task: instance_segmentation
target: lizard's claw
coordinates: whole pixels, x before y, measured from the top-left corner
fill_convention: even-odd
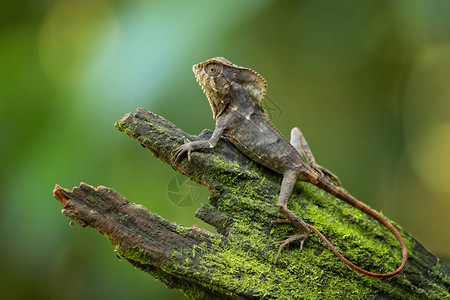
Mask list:
[[[308,231],[307,233],[296,234],[291,236],[288,236],[285,240],[277,242],[276,243],[276,244],[280,244],[278,252],[275,259],[274,264],[276,264],[279,257],[284,246],[285,246],[292,242],[296,241],[300,241],[300,251],[302,251],[303,246],[304,242],[307,238],[309,235]]]
[[[193,149],[192,145],[190,142],[184,143],[184,144],[176,148],[172,153],[172,161],[173,163],[177,162],[187,151],[187,156],[189,163],[191,160],[191,152]]]

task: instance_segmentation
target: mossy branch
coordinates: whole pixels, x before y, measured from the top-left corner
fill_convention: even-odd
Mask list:
[[[116,123],[116,127],[148,149],[157,157],[188,177],[206,187],[211,192],[210,203],[197,210],[196,216],[215,227],[219,234],[214,234],[197,227],[186,227],[169,222],[139,205],[131,204],[120,194],[106,187],[95,188],[83,183],[71,191],[57,186],[53,194],[64,205],[63,213],[83,226],[93,227],[107,236],[119,254],[135,266],[162,281],[169,287],[181,289],[187,296],[197,299],[255,298],[306,299],[359,299],[363,298],[392,299],[445,299],[450,297],[450,268],[424,248],[398,226],[408,245],[409,259],[403,272],[391,278],[381,279],[366,277],[350,269],[331,253],[316,235],[312,234],[305,244],[302,253],[295,244],[285,248],[277,264],[273,264],[278,247],[275,243],[296,232],[290,224],[272,224],[271,220],[280,218],[275,206],[279,191],[281,177],[248,159],[226,140],[222,139],[214,149],[193,153],[191,163],[185,159],[172,163],[172,151],[187,138],[191,141],[210,136],[211,131],[205,130],[198,136],[190,136],[165,119],[143,109],[139,109],[135,114],[128,114]],[[345,256],[363,268],[378,272],[389,272],[396,268],[401,259],[400,249],[394,237],[376,222],[357,210],[307,183],[297,183],[289,203],[290,209],[324,233]]]

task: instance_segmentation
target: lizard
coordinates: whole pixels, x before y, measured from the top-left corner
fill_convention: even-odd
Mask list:
[[[213,118],[216,122],[215,129],[210,138],[191,142],[187,141],[173,151],[172,161],[177,162],[185,153],[189,162],[193,151],[215,148],[221,136],[225,137],[244,154],[254,161],[282,175],[281,188],[276,206],[278,210],[286,219],[271,221],[275,223],[287,222],[293,224],[301,232],[288,237],[281,242],[274,262],[275,264],[284,246],[295,241],[299,241],[301,251],[304,241],[308,238],[310,231],[314,231],[326,244],[335,255],[351,268],[367,276],[382,278],[394,276],[404,268],[408,256],[406,244],[397,229],[386,219],[332,183],[340,184],[339,178],[325,168],[317,164],[307,143],[301,131],[296,127],[292,129],[290,142],[279,132],[271,122],[262,105],[262,101],[265,95],[267,84],[264,78],[256,72],[248,68],[238,66],[221,57],[216,57],[201,63],[195,64],[192,68],[196,78],[207,97],[213,113]],[[311,225],[305,222],[287,208],[287,203],[297,180],[308,182],[314,185],[360,210],[376,220],[387,228],[395,237],[401,246],[402,256],[402,262],[396,270],[389,273],[376,273],[368,271],[357,266],[340,254],[324,235]]]

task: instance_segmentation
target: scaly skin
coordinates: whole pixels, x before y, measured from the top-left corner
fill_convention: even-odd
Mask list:
[[[238,66],[223,58],[217,57],[193,66],[194,75],[207,96],[213,112],[213,117],[216,121],[216,128],[210,139],[186,143],[175,150],[174,155],[174,160],[178,160],[186,153],[190,162],[190,152],[214,147],[221,136],[225,136],[242,152],[254,161],[283,175],[283,179],[277,205],[278,209],[288,220],[277,220],[273,222],[290,222],[302,232],[292,236],[281,243],[275,262],[284,246],[294,241],[300,241],[302,247],[311,230],[317,233],[327,245],[342,261],[355,270],[363,274],[374,277],[390,277],[399,273],[405,265],[407,260],[407,250],[404,240],[396,229],[385,219],[350,195],[344,192],[329,181],[326,176],[339,183],[338,179],[328,170],[316,164],[313,156],[300,130],[294,128],[291,133],[291,142],[288,142],[270,121],[262,106],[262,102],[266,89],[266,81],[259,74],[252,70]],[[313,184],[371,216],[389,229],[401,245],[403,258],[400,266],[394,271],[390,273],[374,273],[360,268],[343,257],[319,231],[311,225],[304,222],[287,208],[287,202],[297,179]]]

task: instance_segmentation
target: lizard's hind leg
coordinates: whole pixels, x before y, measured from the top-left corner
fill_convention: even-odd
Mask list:
[[[338,177],[330,171],[324,167],[323,167],[316,163],[315,159],[305,138],[299,128],[295,127],[291,131],[291,137],[290,144],[295,148],[311,167],[322,175],[324,175],[329,178],[333,181],[340,186],[342,185]]]
[[[291,223],[296,227],[301,230],[301,233],[290,236],[285,240],[280,242],[279,250],[275,259],[274,263],[276,263],[279,256],[283,247],[288,244],[295,241],[300,241],[300,251],[302,248],[304,242],[309,235],[310,230],[307,224],[291,211],[287,209],[287,203],[290,196],[292,192],[294,185],[297,180],[298,172],[297,170],[287,170],[284,175],[282,182],[279,196],[277,204],[278,209],[288,220],[274,220],[273,223],[278,223],[282,222],[287,221]]]

